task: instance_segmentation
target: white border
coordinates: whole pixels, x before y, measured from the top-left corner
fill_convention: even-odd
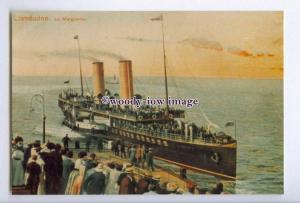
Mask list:
[[[41,1],[35,0],[0,0],[0,23],[1,27],[0,36],[0,66],[1,70],[0,79],[0,106],[1,110],[0,119],[1,128],[0,157],[1,170],[0,189],[0,202],[53,202],[116,202],[120,201],[125,202],[151,202],[155,201],[174,202],[265,202],[300,202],[299,178],[300,166],[300,161],[299,157],[300,153],[300,113],[299,108],[300,102],[300,84],[299,80],[300,72],[300,28],[299,24],[300,14],[299,10],[300,6],[297,1],[289,0],[251,0],[247,1],[241,0],[167,0],[77,0],[70,1],[56,0],[45,0]],[[9,88],[9,12],[13,10],[91,10],[108,10],[112,11],[125,10],[211,10],[219,11],[220,10],[239,10],[243,11],[258,10],[275,10],[284,11],[285,34],[284,43],[285,47],[284,52],[285,57],[284,78],[284,162],[284,195],[229,195],[215,196],[211,195],[197,196],[132,196],[105,196],[101,197],[97,196],[37,196],[33,197],[25,196],[9,196],[8,183],[9,153]]]

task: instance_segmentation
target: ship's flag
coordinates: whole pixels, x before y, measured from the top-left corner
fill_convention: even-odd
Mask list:
[[[69,84],[70,80],[66,80],[68,81],[64,81],[64,84]]]
[[[161,16],[153,18],[151,18],[151,21],[159,21],[163,20],[163,16],[161,14]]]
[[[225,127],[234,126],[235,125],[234,122],[227,122],[225,125]]]
[[[76,35],[75,34],[74,39],[78,39],[79,37],[80,36]]]

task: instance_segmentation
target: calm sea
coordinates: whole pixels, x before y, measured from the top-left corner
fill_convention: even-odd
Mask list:
[[[196,98],[200,101],[200,105],[191,109],[187,110],[186,119],[199,125],[207,123],[207,119],[220,127],[218,129],[234,136],[234,127],[224,127],[226,122],[236,120],[237,127],[238,153],[237,172],[238,180],[234,182],[224,182],[225,190],[230,193],[249,194],[283,193],[283,80],[226,79],[189,78],[169,78],[169,96],[183,98]],[[21,134],[27,143],[42,138],[42,105],[37,100],[33,100],[34,112],[30,112],[31,97],[36,94],[41,94],[45,96],[46,122],[46,129],[47,139],[59,142],[67,132],[72,138],[82,136],[62,125],[63,116],[57,104],[58,95],[63,88],[72,87],[79,88],[79,79],[70,77],[12,77],[12,135]],[[164,98],[163,78],[136,77],[134,81],[134,91],[143,95]],[[188,172],[188,176],[194,180],[202,187],[212,187],[217,178],[206,175]],[[119,86],[115,84],[108,84],[105,86],[113,92],[119,92]],[[159,164],[175,172],[179,171],[177,167],[160,162]],[[91,78],[86,78],[83,83],[92,90]],[[70,84],[64,84],[64,80],[70,80]]]

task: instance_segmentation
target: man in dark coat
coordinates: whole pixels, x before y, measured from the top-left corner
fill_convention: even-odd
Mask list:
[[[48,144],[47,142],[47,147],[50,151],[49,153],[45,152],[41,152],[40,154],[45,163],[44,170],[45,168],[46,184],[46,194],[58,194],[59,190],[60,183],[60,179],[62,175],[63,168],[62,167],[62,159],[59,152],[54,148],[58,149],[57,148],[57,146],[53,143],[49,142]]]
[[[39,177],[41,172],[41,168],[39,164],[36,163],[37,157],[38,156],[34,155],[32,156],[32,160],[29,164],[28,162],[26,169],[29,175],[28,178],[27,182],[27,186],[30,190],[30,193],[33,194],[37,194],[37,191],[39,183]]]
[[[105,178],[106,178],[103,172],[104,168],[103,169],[104,165],[101,163],[99,164],[98,164],[96,168],[93,169],[96,171],[89,176],[87,178],[84,182],[83,185],[84,191],[88,194],[104,194],[105,188]]]
[[[129,167],[130,168],[126,168],[126,173],[128,174],[124,177],[122,179],[120,183],[119,194],[136,194],[135,187],[136,189],[136,182],[133,176],[133,168]]]
[[[86,139],[86,151],[89,152],[90,148],[91,140],[91,136],[87,136]]]
[[[124,141],[121,141],[121,153],[120,151],[121,155],[121,158],[126,158],[125,145]]]
[[[69,145],[68,146],[70,140],[72,143],[72,141],[68,136],[68,134],[66,134],[66,136],[62,138],[62,141],[65,149],[68,149]]]
[[[103,150],[103,139],[100,137],[98,137],[97,142],[97,148],[99,152]]]
[[[28,147],[25,149],[24,154],[24,158],[23,162],[24,170],[26,170],[27,164],[28,161],[31,156],[31,150],[33,146],[33,144],[28,144]]]

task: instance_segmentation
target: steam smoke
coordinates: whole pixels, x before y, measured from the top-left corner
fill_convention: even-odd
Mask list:
[[[106,57],[117,60],[122,60],[126,59],[126,58],[119,54],[106,51],[98,50],[94,50],[85,49],[81,50],[81,57],[84,59],[86,59],[92,62],[99,60],[98,56],[99,57]],[[35,54],[40,60],[44,60],[48,57],[52,57],[69,58],[74,58],[78,57],[78,50],[66,50],[62,51],[54,51],[42,53]]]
[[[270,53],[269,53],[265,51],[259,51],[255,53],[245,50],[240,49],[235,47],[230,47],[232,48],[228,48],[227,51],[232,54],[244,57],[272,57],[275,55]]]
[[[210,49],[218,51],[222,51],[223,49],[222,45],[218,42],[214,41],[212,41],[202,38],[187,38],[189,39],[185,39],[179,42],[180,43],[193,46],[193,47],[197,48]]]

